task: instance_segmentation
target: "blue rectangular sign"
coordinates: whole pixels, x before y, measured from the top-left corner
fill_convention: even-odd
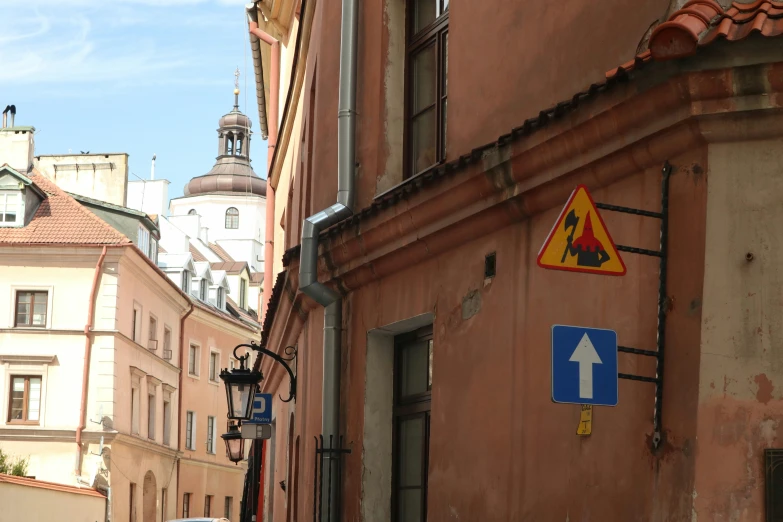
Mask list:
[[[250,420],[244,422],[251,424],[271,424],[272,420],[272,395],[267,393],[256,393],[253,400],[253,408],[251,418]]]
[[[552,401],[559,403],[565,403],[616,406],[618,402],[618,360],[617,335],[615,331],[611,330],[559,325],[552,325]]]

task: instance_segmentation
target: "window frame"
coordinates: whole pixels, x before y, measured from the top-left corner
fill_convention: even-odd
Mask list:
[[[213,495],[207,495],[209,494],[205,495],[204,510],[204,517],[209,518],[211,518],[211,514],[212,502]]]
[[[200,355],[201,345],[195,342],[191,341],[188,347],[188,376],[195,378],[200,378]],[[193,371],[191,371],[191,366],[193,367]],[[195,356],[194,353],[194,348],[195,350]]]
[[[171,352],[171,344],[172,330],[169,326],[164,324],[163,350],[160,355],[166,360],[166,351]]]
[[[196,439],[196,412],[192,411],[186,411],[185,448],[191,451],[195,451]]]
[[[230,207],[226,209],[225,216],[224,225],[225,229],[235,230],[239,229],[239,212],[238,208],[234,207]]]
[[[393,424],[392,441],[392,485],[391,506],[392,520],[398,520],[399,493],[403,487],[398,484],[400,472],[400,438],[399,433],[401,421],[422,415],[424,422],[424,429],[421,477],[421,488],[422,492],[421,507],[421,520],[426,522],[427,516],[428,484],[430,445],[430,426],[432,389],[431,375],[432,359],[428,360],[428,387],[427,391],[417,394],[407,396],[403,398],[401,392],[401,366],[402,352],[405,347],[417,342],[427,341],[432,348],[433,338],[433,328],[431,324],[412,332],[395,337],[394,342]]]
[[[213,455],[216,454],[216,416],[208,416],[207,421],[207,433],[206,448],[206,452]]]
[[[233,509],[233,497],[231,496],[225,496],[224,501],[224,518],[231,520],[231,517]]]
[[[406,23],[404,91],[404,120],[403,133],[404,137],[403,158],[404,163],[403,174],[404,180],[424,173],[444,163],[446,159],[447,124],[446,111],[442,107],[448,98],[447,79],[448,64],[444,57],[444,49],[448,48],[449,18],[449,0],[435,0],[440,13],[431,23],[414,33],[416,0],[406,0]],[[414,81],[412,64],[414,56],[424,49],[434,44],[435,48],[435,72],[436,78],[434,106],[436,113],[435,161],[430,165],[418,171],[413,164],[412,123],[415,117],[428,111],[432,106],[422,109],[418,113],[413,114]]]
[[[147,418],[148,423],[147,430],[147,438],[151,440],[156,440],[156,415],[157,411],[156,406],[156,393],[148,388],[148,413]]]
[[[43,402],[43,394],[44,380],[42,375],[38,374],[26,374],[12,374],[8,375],[8,380],[9,384],[8,389],[9,390],[6,420],[6,424],[11,425],[23,425],[38,426],[42,424]],[[23,379],[24,384],[22,413],[23,419],[12,419],[13,389],[15,379]],[[31,379],[38,379],[40,382],[39,386],[38,411],[38,420],[29,420],[29,403],[30,383]]]
[[[0,191],[0,227],[16,227],[20,225],[20,216],[23,223],[23,208],[24,202],[22,196],[22,192],[18,190],[8,190],[4,189]],[[5,221],[5,215],[7,214],[8,200],[10,196],[16,196],[16,204],[15,221]]]
[[[15,328],[25,328],[44,329],[48,328],[49,322],[49,313],[50,307],[49,290],[39,289],[17,289],[14,294],[14,309],[13,307],[14,321],[13,323]],[[19,300],[20,296],[25,294],[30,294],[31,300],[29,304],[30,308],[29,313],[30,324],[19,324]],[[36,303],[35,298],[36,294],[45,294],[44,303],[46,307],[44,315],[44,320],[42,325],[32,324],[34,313],[34,308]]]
[[[192,276],[189,270],[185,269],[182,273],[181,278],[181,288],[184,293],[190,294],[190,292],[192,281]]]
[[[149,258],[151,258],[150,253],[150,242],[151,236],[150,232],[147,228],[140,224],[139,225],[137,235],[137,241],[139,249]]]
[[[150,313],[149,316],[148,338],[147,349],[151,351],[157,350],[157,331],[159,326],[157,317],[154,314]]]
[[[208,373],[208,380],[212,383],[219,384],[220,357],[220,352],[215,350],[210,350],[210,355]]]
[[[131,336],[131,340],[135,343],[139,345],[142,338],[143,326],[143,321],[142,317],[143,313],[143,308],[138,302],[134,301],[133,304],[131,328],[132,326]]]
[[[184,518],[190,518],[190,507],[191,493],[185,492],[187,493],[183,493],[183,497],[182,516]]]
[[[206,278],[201,278],[199,281],[199,294],[200,299],[204,302],[208,302],[209,289],[208,282]]]
[[[163,409],[162,413],[163,417],[163,445],[170,446],[171,434],[171,401],[169,397],[168,401],[164,396],[163,405]]]

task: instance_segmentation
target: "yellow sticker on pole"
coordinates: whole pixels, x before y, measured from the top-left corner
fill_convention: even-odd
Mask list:
[[[592,405],[581,405],[580,418],[579,427],[578,425],[577,434],[581,436],[587,436],[591,435],[592,429],[592,417],[593,409]]]

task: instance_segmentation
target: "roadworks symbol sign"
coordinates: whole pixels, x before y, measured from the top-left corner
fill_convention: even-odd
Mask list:
[[[620,276],[625,275],[626,267],[586,187],[580,184],[572,193],[538,255],[537,262],[541,268]]]

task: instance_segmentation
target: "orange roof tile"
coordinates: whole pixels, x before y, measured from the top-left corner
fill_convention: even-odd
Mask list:
[[[221,247],[215,243],[209,243],[209,247],[214,251],[217,256],[221,258],[225,262],[234,262],[235,260]]]
[[[241,272],[248,267],[247,263],[243,261],[232,261],[228,262],[221,262],[211,263],[211,268],[214,270],[223,270],[230,274],[236,274]]]
[[[682,8],[671,15],[669,20],[655,28],[651,35],[649,48],[655,60],[666,60],[693,55],[699,47],[704,47],[721,38],[731,41],[741,40],[753,33],[758,33],[766,37],[773,37],[783,34],[783,0],[757,0],[752,3],[744,3],[734,2],[726,11],[715,0],[689,0]]]
[[[190,252],[192,256],[194,261],[199,262],[206,262],[209,260],[201,254],[193,245],[189,245],[189,252]]]
[[[128,238],[117,231],[75,200],[65,192],[35,170],[30,178],[37,187],[47,195],[38,208],[30,223],[23,227],[0,227],[0,244],[16,243],[39,244],[133,244]]]

